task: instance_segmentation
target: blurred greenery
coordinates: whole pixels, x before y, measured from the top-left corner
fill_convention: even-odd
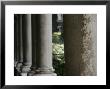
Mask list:
[[[63,40],[61,34],[61,32],[53,32],[52,39],[52,44],[53,42],[52,46],[53,50],[52,48],[53,58],[53,66],[55,70],[55,72],[56,72],[58,76],[62,76],[64,73],[64,62],[65,64],[64,57],[64,45]]]

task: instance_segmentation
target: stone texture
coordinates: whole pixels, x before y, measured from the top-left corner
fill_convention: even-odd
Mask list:
[[[83,76],[87,75],[89,76],[96,75],[97,73],[97,52],[96,48],[97,49],[96,45],[97,45],[97,15],[93,14],[84,14],[86,15],[78,14],[71,15],[73,14],[69,15],[64,15],[64,38],[65,42],[64,40],[65,50],[65,62],[66,60],[65,69],[66,67],[65,75],[78,76],[82,75]]]
[[[57,74],[53,73],[54,70],[52,66],[52,14],[40,14],[42,15],[37,15],[37,19],[38,23],[37,21],[37,26],[40,26],[36,28],[38,28],[37,31],[38,32],[37,39],[39,42],[39,44],[37,41],[38,46],[37,44],[37,52],[39,56],[37,57],[38,59],[36,60],[37,66],[36,75],[35,73],[36,77],[38,75],[44,75],[44,76],[48,75],[46,76],[51,75],[55,75]]]
[[[23,61],[23,66],[21,68],[21,73],[22,71],[21,75],[27,75],[27,74],[30,70],[30,68],[32,64],[32,35],[31,30],[32,32],[31,25],[31,15],[30,14],[26,14],[24,15],[23,16],[23,52],[24,56]]]

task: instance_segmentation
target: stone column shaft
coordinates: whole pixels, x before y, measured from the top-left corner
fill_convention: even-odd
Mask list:
[[[31,15],[30,14],[26,14],[24,15],[23,16],[23,55],[24,53],[23,65],[21,71],[22,71],[21,75],[27,75],[27,74],[30,70],[30,69],[32,62],[32,37],[31,33],[32,35],[31,30]]]
[[[41,15],[40,18],[40,40],[41,44],[39,45],[41,45],[40,52],[40,59],[41,57],[40,61],[40,65],[39,66],[43,68],[43,67],[46,68],[52,68],[52,18],[51,20],[52,16],[50,15]]]
[[[35,75],[40,75],[40,76],[44,75],[48,76],[49,75],[55,75],[57,74],[53,73],[52,60],[52,15],[50,14],[41,14],[43,15],[38,15],[39,19],[39,29],[37,29],[39,33],[39,38],[38,36],[39,44],[39,49],[36,50],[39,50],[39,59],[37,59],[37,67],[38,67],[36,71],[37,71],[37,74]]]
[[[31,16],[32,22],[32,63],[31,70],[28,74],[28,76],[33,76],[31,75],[35,74],[37,65],[36,66],[36,61],[38,58],[37,59],[38,53],[36,52],[37,48],[37,38],[36,40],[37,34],[37,27],[36,22],[37,24],[36,14],[32,14]]]
[[[22,64],[23,60],[23,37],[22,24],[22,15],[20,13],[20,61]]]
[[[23,42],[22,33],[22,15],[20,13],[18,16],[18,29],[17,36],[18,34],[17,38],[18,37],[17,41],[18,39],[18,44],[19,48],[18,46],[19,54],[19,60],[16,67],[17,67],[17,69],[20,73],[20,67],[22,66],[23,58],[23,44],[22,40]]]
[[[20,55],[19,44],[19,18],[17,14],[15,14],[14,17],[14,74],[15,76],[19,76],[19,71],[18,64],[20,59]]]
[[[87,76],[93,76],[97,75],[97,45],[96,47],[97,39],[97,15],[95,14],[75,14],[67,15],[68,14],[64,15],[64,41],[65,57],[65,67],[66,75],[75,76],[82,76],[80,75]]]
[[[15,68],[17,64],[19,58],[17,57],[19,57],[18,52],[18,39],[17,41],[18,37],[17,33],[18,31],[18,16],[16,15],[14,15],[14,64]]]

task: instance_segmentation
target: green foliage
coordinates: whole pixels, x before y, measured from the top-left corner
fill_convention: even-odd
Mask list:
[[[53,43],[52,48],[53,46],[53,53],[56,54],[64,54],[64,45],[62,44],[57,44]]]
[[[61,32],[54,32],[52,36],[52,42],[58,44],[63,44],[62,36],[60,35],[62,35]]]
[[[53,58],[53,67],[55,68],[55,72],[56,72],[58,76],[59,74],[59,76],[64,74],[64,62],[65,64],[64,57],[64,46],[63,42],[61,38],[61,32],[55,32],[54,31],[53,36],[52,40],[53,38],[52,42],[53,40],[53,46],[52,44],[53,50],[52,48]]]

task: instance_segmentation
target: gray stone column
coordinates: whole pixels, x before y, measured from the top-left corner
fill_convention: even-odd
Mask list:
[[[30,72],[29,71],[28,76],[31,76],[35,74],[36,73],[36,69],[37,65],[36,66],[36,61],[38,58],[37,59],[38,53],[36,52],[37,48],[37,38],[36,38],[38,34],[37,33],[37,27],[36,22],[37,24],[36,14],[32,14],[31,16],[32,22],[32,64]]]
[[[17,42],[18,40],[18,44],[19,48],[18,46],[19,50],[18,48],[19,54],[19,60],[16,66],[16,67],[19,73],[20,71],[20,67],[22,66],[23,58],[23,44],[22,40],[23,42],[22,33],[22,15],[20,13],[18,16],[18,29],[17,36],[18,34],[17,38],[18,36]]]
[[[18,52],[19,54],[18,49],[18,15],[15,14],[14,17],[14,66],[15,68],[18,62],[19,56]]]
[[[97,15],[95,14],[72,14],[74,15],[70,14],[72,15],[64,15],[64,41],[65,57],[65,75],[76,76],[93,76],[97,75]]]
[[[39,27],[39,29],[37,29],[39,33],[38,39],[39,43],[37,44],[39,44],[37,50],[38,51],[40,51],[36,53],[39,53],[39,59],[37,59],[37,67],[36,74],[34,75],[38,76],[36,75],[43,76],[50,76],[54,75],[52,76],[56,75],[54,72],[54,70],[52,66],[52,15],[50,14],[41,14],[43,15],[38,15],[38,19],[39,23],[38,21]]]
[[[24,55],[23,61],[23,65],[21,69],[21,74],[22,76],[26,76],[27,74],[30,70],[30,69],[32,62],[32,37],[31,33],[32,35],[31,30],[31,15],[30,14],[27,14],[23,15],[23,55],[24,53],[23,57]]]
[[[14,42],[15,40],[14,47],[14,56],[15,60],[14,63],[16,70],[15,68],[16,72],[16,75],[19,76],[20,70],[19,61],[20,63],[20,19],[18,14],[16,14],[15,17],[15,23],[14,34],[15,32],[14,37],[15,35]]]

